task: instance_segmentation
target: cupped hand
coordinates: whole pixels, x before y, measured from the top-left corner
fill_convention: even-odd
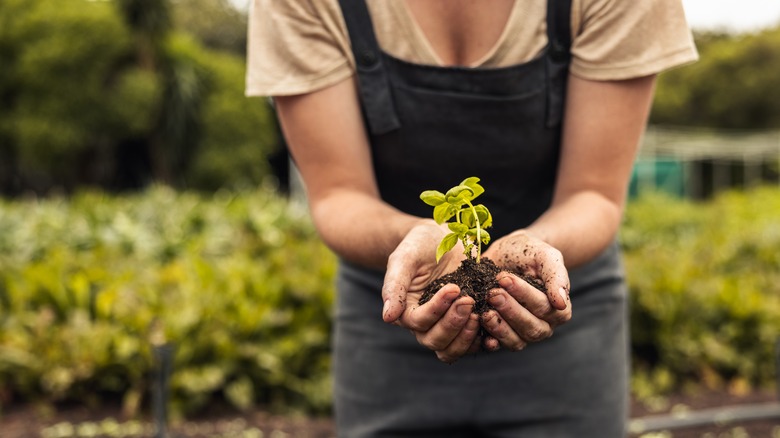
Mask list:
[[[568,275],[561,252],[529,232],[522,230],[498,239],[484,254],[504,270],[497,277],[500,287],[491,291],[489,301],[494,309],[481,314],[481,324],[491,336],[484,339],[484,347],[489,350],[494,350],[500,347],[519,351],[529,343],[541,341],[551,336],[555,328],[571,319],[572,312],[569,294],[570,287]]]
[[[477,351],[480,345],[478,337],[480,324],[478,316],[471,313],[475,301],[470,297],[460,295],[460,289],[454,284],[445,285],[425,304],[419,306],[419,300],[427,284],[444,274],[454,271],[463,259],[462,251],[452,251],[444,255],[437,264],[435,257],[436,248],[443,237],[448,231],[432,221],[426,221],[412,228],[403,240],[389,257],[382,293],[384,303],[382,316],[384,321],[409,329],[420,344],[434,351],[441,361],[452,363],[465,354]]]

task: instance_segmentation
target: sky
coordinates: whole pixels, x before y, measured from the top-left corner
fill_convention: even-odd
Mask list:
[[[773,26],[780,25],[780,0],[682,0],[689,24],[695,29],[722,30],[734,32],[750,32]]]

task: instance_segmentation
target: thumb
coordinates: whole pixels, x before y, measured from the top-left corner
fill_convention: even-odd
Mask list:
[[[564,262],[562,253],[558,250],[550,246],[546,246],[536,254],[538,270],[536,276],[543,284],[551,306],[557,310],[564,310],[568,307],[570,300],[569,296],[570,286],[570,282],[567,269]]]
[[[384,302],[382,313],[383,322],[392,323],[398,320],[402,315],[406,308],[406,288],[402,285],[398,283],[385,283],[382,290],[382,294]]]
[[[382,289],[383,306],[382,315],[383,320],[388,323],[392,323],[398,320],[406,309],[406,297],[414,275],[414,267],[410,257],[402,257],[398,252],[394,252],[389,258],[386,272]]]
[[[553,307],[558,310],[565,310],[567,307],[570,300],[569,295],[570,285],[567,270],[562,266],[562,262],[560,266],[552,272],[543,269],[542,275],[543,275],[546,291],[550,302]]]

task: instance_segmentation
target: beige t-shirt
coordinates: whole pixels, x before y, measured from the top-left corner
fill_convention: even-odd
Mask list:
[[[301,94],[329,86],[354,75],[355,65],[345,24],[337,0],[253,0],[250,16],[248,42],[248,66],[246,80],[246,94],[250,96],[267,96]],[[696,60],[698,56],[680,0],[572,0],[572,58],[570,70],[573,75],[592,80],[619,80],[649,75]],[[516,0],[500,38],[488,52],[470,67],[501,67],[529,61],[538,55],[546,45],[546,0]],[[442,64],[402,0],[367,0],[378,42],[383,50],[396,57],[414,63],[434,65]]]

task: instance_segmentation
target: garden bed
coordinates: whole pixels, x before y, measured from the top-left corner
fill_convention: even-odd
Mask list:
[[[83,436],[102,437],[154,437],[154,423],[148,418],[136,420],[123,419],[119,406],[104,406],[98,409],[91,409],[75,406],[64,406],[57,408],[27,405],[11,407],[0,419],[0,428],[3,438],[59,438]],[[228,408],[212,408],[207,415],[177,422],[168,429],[170,438],[209,438],[220,437],[327,438],[335,436],[335,429],[332,419],[327,417],[280,416],[271,414],[261,409],[240,413]],[[631,408],[631,418],[688,410],[693,411],[715,407],[734,406],[777,401],[776,393],[769,391],[762,391],[739,396],[721,392],[707,392],[694,395],[678,394],[661,399],[647,405],[634,401]],[[780,422],[771,419],[738,423],[704,426],[649,433],[642,435],[635,434],[630,437],[677,438],[745,438],[749,437],[768,438],[780,437]]]

